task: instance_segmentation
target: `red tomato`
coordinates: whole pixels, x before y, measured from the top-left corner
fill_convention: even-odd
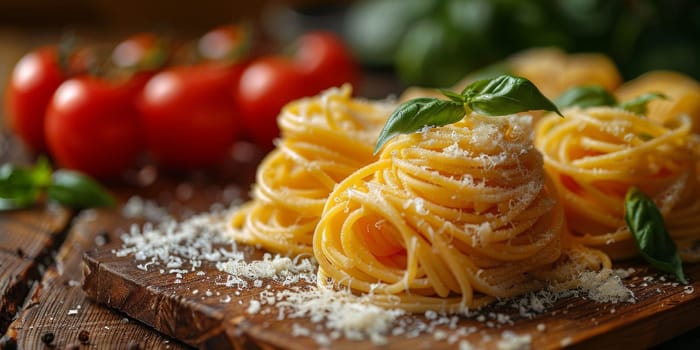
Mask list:
[[[138,76],[120,84],[93,77],[78,77],[66,81],[56,91],[49,105],[46,116],[46,140],[50,151],[55,160],[60,166],[79,170],[99,178],[114,177],[131,164],[142,149],[140,118],[133,102],[146,81]]]
[[[272,147],[272,141],[280,134],[277,123],[277,117],[282,107],[289,102],[311,93],[309,83],[293,62],[280,57],[264,57],[255,61],[243,72],[238,87],[238,91],[234,93],[241,113],[242,121],[249,135],[263,147]]]
[[[206,63],[192,66],[181,66],[166,70],[154,76],[144,88],[139,106],[143,116],[147,144],[150,152],[158,162],[166,166],[178,168],[194,168],[212,165],[222,160],[229,150],[236,138],[239,130],[235,102],[231,94],[231,90],[240,77],[243,66]]]
[[[295,62],[301,71],[312,84],[313,88],[312,95],[328,88],[341,85],[347,82],[351,83],[356,89],[359,82],[360,70],[357,62],[352,55],[349,49],[338,36],[330,32],[321,32],[317,31],[304,34],[297,40],[297,50],[295,56]]]
[[[8,125],[30,150],[37,152],[42,152],[46,150],[46,144],[44,138],[44,122],[46,109],[54,92],[64,80],[65,76],[58,64],[58,55],[57,48],[52,46],[38,49],[27,54],[16,65],[12,73],[5,97],[6,114]]]

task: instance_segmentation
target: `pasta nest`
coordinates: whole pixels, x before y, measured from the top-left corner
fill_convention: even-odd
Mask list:
[[[698,139],[692,132],[691,118],[683,114],[663,125],[647,118],[618,108],[596,107],[586,109],[572,108],[564,111],[565,118],[550,115],[541,120],[536,129],[535,140],[536,146],[543,154],[546,170],[553,180],[562,199],[568,224],[577,241],[585,245],[602,249],[612,257],[618,259],[636,256],[637,252],[633,239],[624,221],[624,203],[626,193],[630,187],[636,186],[655,201],[665,219],[666,228],[679,246],[682,258],[686,261],[697,261],[698,257],[693,248],[700,234],[700,188],[697,175],[698,155]]]
[[[345,84],[342,88],[333,88],[317,96],[294,101],[283,108],[278,120],[282,138],[277,142],[277,147],[259,164],[251,200],[234,213],[231,226],[233,239],[261,246],[267,250],[289,255],[310,254],[313,233],[328,195],[335,185],[352,172],[376,159],[372,155],[374,143],[382,127],[394,107],[391,103],[365,100],[353,98],[350,86]]]
[[[491,118],[473,114],[458,123],[442,127],[426,127],[419,133],[399,136],[388,142],[377,161],[357,171],[341,182],[329,196],[314,237],[314,254],[319,263],[319,279],[322,284],[345,287],[357,292],[371,294],[375,303],[416,312],[427,310],[456,310],[479,307],[501,297],[508,297],[543,288],[538,275],[543,271],[551,271],[553,265],[562,255],[562,239],[566,232],[563,211],[542,167],[542,158],[532,144],[531,118],[518,116]]]

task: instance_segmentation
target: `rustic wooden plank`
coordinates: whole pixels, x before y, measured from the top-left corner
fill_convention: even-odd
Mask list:
[[[47,254],[49,249],[61,240],[60,234],[65,230],[71,217],[71,212],[63,208],[56,206],[50,206],[46,207],[36,207],[19,211],[0,212],[0,250],[15,254],[32,259],[37,259],[43,254]]]
[[[209,262],[198,268],[205,275],[186,274],[180,284],[174,284],[172,275],[164,275],[153,269],[146,271],[137,268],[134,261],[115,256],[109,248],[88,252],[85,256],[86,272],[85,289],[89,296],[188,344],[202,348],[237,348],[256,347],[280,349],[302,349],[319,348],[318,344],[308,337],[291,336],[294,325],[314,330],[315,325],[307,319],[277,320],[276,315],[249,314],[245,311],[252,299],[259,295],[263,288],[250,287],[236,297],[229,288],[213,283],[225,279],[225,275]],[[480,313],[486,315],[492,312],[508,315],[515,322],[511,325],[491,327],[475,318],[461,318],[457,328],[476,327],[479,331],[463,338],[476,345],[495,349],[503,331],[510,330],[520,334],[532,334],[532,348],[558,348],[565,345],[583,348],[613,348],[622,345],[638,348],[647,348],[700,326],[700,320],[696,317],[700,309],[700,265],[688,266],[687,273],[694,283],[688,287],[678,284],[660,282],[659,277],[639,264],[636,277],[625,280],[637,297],[636,303],[602,304],[574,297],[560,301],[546,312],[531,319],[522,317],[514,310],[497,306],[487,308]],[[442,339],[437,341],[432,332],[413,338],[391,336],[385,349],[423,348],[430,349],[448,349],[457,346]],[[373,347],[368,341],[360,342],[340,339],[332,344],[333,349],[348,349]],[[192,294],[194,290],[209,290],[214,294],[209,297]],[[448,337],[456,331],[445,326],[438,326]],[[221,302],[221,295],[231,295],[234,299],[227,303]],[[411,317],[424,322],[429,322],[423,315]],[[655,277],[652,281],[644,281],[647,276]],[[544,332],[537,327],[545,327]]]
[[[38,206],[27,210],[6,212],[0,213],[0,253],[2,257],[0,285],[0,333],[4,333],[9,324],[24,301],[31,285],[41,277],[41,270],[49,263],[51,250],[61,241],[61,234],[69,222],[71,213],[67,210],[57,207],[42,207]]]
[[[81,271],[80,255],[85,249],[117,237],[104,236],[106,228],[117,228],[127,222],[112,210],[104,211],[86,211],[79,216],[56,257],[56,264],[50,267],[44,276],[39,287],[34,290],[26,307],[10,327],[5,341],[14,344],[21,349],[42,348],[45,344],[42,338],[49,333],[53,335],[52,344],[58,348],[68,348],[81,345],[80,333],[87,334],[89,346],[100,348],[128,348],[183,349],[182,345],[158,334],[149,329],[105,308],[96,305],[86,298],[80,287]]]
[[[87,210],[78,215],[56,257],[55,264],[49,268],[38,287],[33,290],[25,308],[10,326],[4,341],[21,349],[41,348],[44,344],[41,337],[48,333],[53,334],[53,345],[58,348],[68,348],[81,344],[79,337],[82,331],[89,333],[89,346],[99,348],[183,349],[187,346],[162,335],[143,325],[89,300],[80,287],[82,279],[81,259],[83,251],[117,241],[121,229],[125,229],[135,222],[140,222],[138,218],[123,217],[121,206],[113,209]],[[197,172],[182,174],[157,175],[157,170],[149,166],[139,172],[155,172],[144,177],[154,179],[145,182],[137,178],[143,174],[134,173],[125,183],[112,184],[110,189],[123,203],[136,194],[145,200],[154,200],[170,214],[175,216],[208,210],[213,203],[227,203],[245,193],[248,189],[236,184],[248,184],[253,180],[255,165],[262,154],[258,151],[252,150],[250,157],[241,160],[231,159],[221,165],[220,171]],[[27,226],[47,228],[47,224],[30,218],[23,210],[15,221]],[[23,241],[17,237],[11,237],[11,241]],[[10,231],[15,236],[19,231],[15,229]]]
[[[1,217],[7,217],[3,214],[0,218],[0,250],[10,254],[14,254],[23,258],[35,259],[51,246],[53,240],[51,234],[39,231],[35,228],[13,220],[7,220]]]
[[[14,254],[4,252],[0,252],[0,332],[4,333],[17,311],[19,306],[26,295],[30,287],[30,266],[34,263],[30,260],[22,258]]]

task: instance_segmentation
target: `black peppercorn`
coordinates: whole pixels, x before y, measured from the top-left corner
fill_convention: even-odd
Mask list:
[[[46,332],[48,333],[43,334],[41,338],[41,341],[47,345],[53,343],[55,335],[51,332]]]
[[[89,337],[90,333],[89,332],[85,330],[81,330],[78,335],[78,340],[79,338],[80,343],[84,344],[88,344],[89,342]]]

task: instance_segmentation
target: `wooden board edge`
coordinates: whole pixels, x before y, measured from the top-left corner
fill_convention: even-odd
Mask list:
[[[111,270],[97,260],[88,251],[83,254],[82,266],[83,274],[83,290],[87,297],[98,303],[125,314],[166,335],[177,339],[188,345],[200,348],[211,348],[205,344],[211,343],[217,344],[215,348],[236,348],[227,335],[223,325],[224,319],[223,315],[215,315],[206,319],[196,318],[177,295],[165,296],[155,289],[127,278],[112,278],[116,275],[120,276],[120,272]]]

